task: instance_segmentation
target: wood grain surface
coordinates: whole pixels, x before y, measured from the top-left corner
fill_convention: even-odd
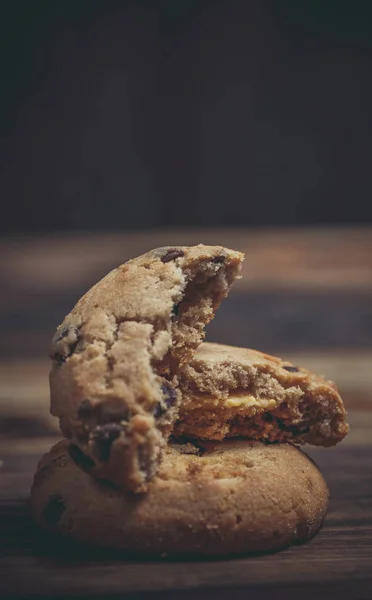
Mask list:
[[[0,328],[0,598],[93,597],[208,598],[350,598],[371,600],[372,593],[372,228],[334,229],[274,231],[223,230],[219,231],[169,231],[135,234],[54,236],[35,239],[9,239],[0,242]],[[129,258],[156,246],[199,242],[223,244],[247,252],[243,276],[208,329],[208,340],[253,347],[278,354],[337,381],[349,413],[350,434],[339,446],[329,449],[305,448],[324,473],[331,491],[329,512],[322,530],[310,543],[271,555],[215,560],[141,561],[136,558],[60,543],[41,535],[34,526],[29,513],[28,496],[34,470],[39,457],[60,437],[55,421],[48,413],[48,346],[54,330],[82,293],[109,270]]]

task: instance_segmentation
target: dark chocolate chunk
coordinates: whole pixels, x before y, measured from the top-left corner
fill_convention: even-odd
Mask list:
[[[62,365],[65,361],[65,357],[60,353],[57,352],[52,355],[51,354],[51,358],[55,361],[60,365]]]
[[[103,406],[100,412],[100,422],[104,424],[114,422],[129,421],[129,411],[127,407],[118,408],[118,407]]]
[[[155,408],[153,413],[155,418],[159,417],[166,413],[169,408],[175,403],[177,399],[177,395],[175,389],[171,386],[169,382],[165,381],[161,386],[161,390],[163,394],[163,400],[157,404]]]
[[[305,434],[309,432],[310,428],[309,426],[291,425],[287,427],[287,430],[294,435],[298,435]]]
[[[128,421],[130,417],[130,413],[128,407],[124,405],[121,399],[112,399],[100,404],[96,406],[97,419],[98,423],[102,424],[117,423],[123,421]]]
[[[283,431],[287,432],[293,435],[297,435],[304,434],[308,433],[310,429],[309,427],[303,424],[302,425],[298,424],[299,425],[285,423],[285,421],[279,418],[276,418],[277,424],[279,429]]]
[[[56,341],[59,341],[66,337],[71,333],[75,334],[76,336],[78,335],[78,331],[76,327],[69,327],[67,326],[61,330],[60,334]]]
[[[50,357],[54,360],[61,365],[72,355],[76,348],[79,341],[79,331],[77,327],[73,326],[65,326],[60,332],[55,334],[53,341],[53,347],[55,350],[51,352]],[[64,342],[62,341],[66,338],[70,338]]]
[[[178,317],[179,311],[179,304],[174,304],[172,310],[172,316],[176,317],[177,315]]]
[[[89,457],[85,455],[79,447],[74,444],[70,444],[68,451],[70,456],[77,466],[78,466],[85,470],[91,470],[95,465],[94,461]]]
[[[184,251],[176,248],[171,248],[167,250],[167,253],[160,259],[164,263],[177,259],[176,258],[184,256]]]
[[[289,372],[299,372],[299,369],[297,367],[288,365],[289,366],[283,366],[282,368],[288,371]]]
[[[264,413],[262,417],[264,421],[269,423],[273,422],[274,418],[274,416],[270,413]]]
[[[122,430],[121,424],[116,423],[112,422],[101,425],[96,426],[93,432],[94,439],[102,441],[103,440],[113,440],[117,438],[121,434]]]
[[[96,426],[93,432],[93,439],[95,440],[97,449],[98,449],[100,459],[104,461],[108,461],[110,456],[111,446],[114,440],[118,438],[123,430],[123,427],[117,423],[112,422],[101,425]]]
[[[43,518],[48,525],[56,525],[60,519],[66,508],[65,503],[61,495],[55,494],[50,496],[48,502],[43,511]]]
[[[225,259],[225,256],[221,255],[219,256],[215,256],[217,257],[212,258],[211,262],[213,263],[220,264],[224,263]]]
[[[276,424],[280,430],[284,431],[287,430],[288,427],[286,423],[281,419],[277,417],[276,420]]]
[[[78,415],[78,417],[83,419],[85,418],[89,418],[92,414],[94,409],[92,404],[90,400],[88,399],[83,399],[80,404],[77,411]]]
[[[171,386],[169,382],[165,382],[161,385],[161,389],[164,397],[164,401],[167,407],[168,408],[169,408],[174,405],[177,399],[177,394],[175,389]]]
[[[121,405],[121,402],[101,403],[94,405],[92,403],[89,399],[83,399],[77,410],[79,418],[84,419],[95,418],[97,423],[104,424],[108,424],[114,422],[118,422],[129,419],[129,412],[127,407]]]
[[[166,411],[166,410],[162,403],[160,402],[158,402],[153,411],[153,414],[155,418],[158,418],[163,415]]]

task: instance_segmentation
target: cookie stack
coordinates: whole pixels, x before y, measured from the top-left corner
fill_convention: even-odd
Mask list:
[[[58,417],[64,438],[39,463],[31,493],[33,515],[43,529],[84,542],[152,555],[226,554],[270,551],[309,539],[318,530],[327,509],[328,495],[327,485],[314,463],[295,446],[307,443],[326,446],[337,444],[348,432],[343,403],[334,384],[288,362],[253,350],[203,342],[204,330],[241,271],[243,254],[222,247],[200,245],[193,247],[168,247],[156,249],[116,268],[84,295],[58,328],[52,342],[51,413]]]

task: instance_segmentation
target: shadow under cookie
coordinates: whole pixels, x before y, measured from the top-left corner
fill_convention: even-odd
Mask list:
[[[289,444],[264,444],[242,440],[233,440],[220,443],[209,442],[198,447],[189,444],[171,444],[165,452],[164,459],[146,494],[141,495],[124,492],[105,482],[95,479],[78,467],[69,453],[69,442],[64,440],[52,448],[40,461],[31,493],[32,511],[37,522],[45,530],[80,542],[147,555],[222,555],[273,551],[310,539],[319,528],[327,510],[328,496],[327,485],[314,463],[302,452]]]

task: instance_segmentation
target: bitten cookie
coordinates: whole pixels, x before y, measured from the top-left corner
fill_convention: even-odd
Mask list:
[[[199,348],[190,363],[184,366],[178,375],[183,398],[178,420],[174,428],[174,435],[180,437],[222,440],[227,437],[241,436],[262,441],[331,446],[342,440],[348,431],[345,408],[335,384],[279,358],[253,350],[205,342]]]
[[[77,466],[69,453],[69,442],[65,440],[56,445],[42,458],[35,476],[31,496],[32,509],[35,519],[44,530],[69,537],[76,541],[153,555],[178,555],[182,554],[223,555],[276,550],[292,544],[306,541],[316,533],[326,513],[328,498],[326,483],[314,463],[303,452],[288,444],[265,445],[258,442],[238,441],[232,440],[214,444],[210,442],[198,447],[191,445],[169,445],[164,453],[163,460],[145,495],[134,494],[120,490],[107,482],[92,477]]]
[[[85,453],[85,465],[92,474],[110,480],[122,487],[137,492],[145,491],[149,481],[156,471],[161,453],[176,417],[180,398],[176,376],[179,366],[189,361],[204,336],[204,329],[240,272],[243,254],[222,247],[198,245],[194,247],[167,247],[157,249],[127,262],[110,273],[83,296],[58,328],[53,339],[51,353],[53,365],[50,375],[51,413],[59,417],[62,433],[73,441],[76,453]]]

